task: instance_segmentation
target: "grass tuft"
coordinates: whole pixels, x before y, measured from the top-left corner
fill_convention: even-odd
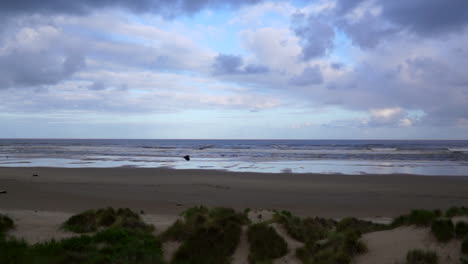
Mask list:
[[[451,220],[452,219],[445,218],[441,218],[433,221],[431,226],[431,230],[434,235],[438,241],[443,242],[447,242],[451,240],[454,236],[454,226]]]
[[[417,249],[413,250],[408,251],[406,258],[406,264],[437,264],[438,262],[438,257],[436,253],[432,251],[425,251]]]
[[[153,226],[145,224],[141,219],[140,215],[127,208],[120,208],[116,210],[110,207],[109,208],[94,210],[89,210],[71,217],[63,224],[63,229],[77,233],[84,233],[95,232],[100,229],[112,227],[121,227],[126,229],[152,232],[155,228]]]
[[[249,222],[245,215],[229,208],[217,208],[209,209],[202,206],[187,209],[182,215],[183,219],[177,221],[163,233],[160,236],[162,241],[174,240],[183,242],[181,246],[176,252],[171,263],[184,264],[195,264],[199,263],[214,264],[219,264],[228,263],[238,244],[240,239],[242,225]]]
[[[258,223],[250,226],[248,230],[248,239],[250,246],[250,252],[248,258],[250,264],[266,263],[270,263],[274,259],[281,257],[287,254],[288,250],[287,245],[283,238],[279,235],[277,233],[274,228],[265,223]]]
[[[461,239],[468,235],[468,223],[460,221],[461,222],[457,222],[457,224],[455,226],[455,232],[456,238]]]
[[[123,264],[151,263],[158,264],[163,264],[161,244],[155,237],[148,233],[130,230],[122,228],[110,228],[90,236],[86,235],[66,239],[59,241],[53,240],[33,245],[29,245],[23,241],[12,239],[0,239],[0,259],[2,263],[8,263],[27,264],[31,263],[44,264],[60,264],[64,263],[71,264],[85,263],[90,264],[110,263]]]
[[[440,210],[435,210],[433,211],[421,209],[415,209],[410,212],[410,214],[400,216],[394,219],[391,225],[393,227],[398,227],[404,225],[430,226],[433,220],[441,216],[441,214]]]
[[[361,234],[363,234],[371,232],[380,231],[389,229],[389,225],[374,223],[370,221],[361,220],[353,217],[347,217],[349,218],[345,218],[338,222],[336,229],[337,232],[341,232],[352,231],[357,232]]]
[[[335,232],[329,234],[328,238],[318,243],[311,244],[307,243],[305,247],[300,248],[296,251],[296,255],[304,264],[333,264],[337,263],[344,264],[349,264],[355,255],[362,253],[367,251],[367,247],[359,240],[360,234],[356,232],[347,231],[348,232]]]
[[[14,228],[14,223],[12,219],[8,216],[6,215],[0,214],[0,234],[1,234],[10,230]]]
[[[468,254],[468,236],[466,236],[463,240],[461,246],[461,252],[464,254]]]
[[[455,216],[468,216],[468,208],[464,207],[451,207],[445,212],[445,216],[451,218]]]
[[[276,212],[273,217],[274,221],[283,225],[290,236],[295,239],[304,243],[313,243],[318,240],[325,238],[328,232],[333,229],[336,225],[336,221],[331,219],[317,218],[308,218],[302,219],[286,211],[282,211],[280,212]]]

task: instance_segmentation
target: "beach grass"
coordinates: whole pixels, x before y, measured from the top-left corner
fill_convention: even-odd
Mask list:
[[[359,240],[360,236],[360,233],[347,231],[348,232],[332,232],[323,240],[313,244],[308,244],[304,247],[296,250],[296,256],[305,264],[332,264],[336,263],[345,264],[349,264],[355,255],[365,252],[368,248]]]
[[[411,213],[406,215],[402,215],[394,219],[391,225],[393,228],[398,227],[404,225],[428,226],[430,226],[433,220],[441,216],[441,212],[442,211],[438,210],[415,209],[410,212]]]
[[[285,241],[275,230],[275,229],[266,223],[260,223],[249,226],[247,235],[250,247],[250,252],[248,258],[250,264],[256,264],[263,263],[261,264],[271,263],[275,259],[283,256],[287,254],[288,250],[287,245]]]
[[[397,218],[389,225],[375,223],[351,217],[336,220],[316,217],[300,218],[287,211],[275,211],[272,219],[265,219],[261,223],[252,224],[247,216],[249,210],[238,212],[231,208],[198,206],[187,209],[176,222],[158,236],[153,235],[154,227],[145,223],[138,214],[126,208],[117,209],[109,208],[89,210],[71,217],[63,224],[61,228],[80,234],[78,236],[57,241],[52,240],[31,245],[25,242],[8,236],[8,231],[14,228],[14,222],[10,217],[0,214],[0,263],[49,263],[53,264],[64,263],[114,263],[118,264],[130,263],[163,263],[162,243],[170,241],[179,241],[180,245],[170,260],[170,264],[229,264],[234,253],[239,244],[243,226],[247,226],[247,235],[249,247],[248,263],[253,264],[269,264],[288,253],[288,246],[283,236],[277,233],[274,225],[280,224],[290,237],[305,244],[294,252],[297,258],[304,264],[351,264],[356,255],[366,252],[367,247],[360,239],[362,234],[391,229],[403,225],[414,225],[429,228],[438,241],[447,242],[454,238],[461,239],[461,253],[468,256],[468,224],[460,221],[455,225],[447,215],[439,210],[434,211],[418,209]],[[407,253],[406,264],[427,263],[437,263],[436,253],[415,249]],[[463,211],[452,209],[450,215],[457,215]]]
[[[65,230],[77,233],[84,233],[95,232],[100,229],[114,227],[119,227],[127,229],[144,231],[148,231],[150,232],[154,230],[153,226],[145,224],[141,219],[140,215],[127,208],[114,209],[109,207],[107,208],[92,210],[88,210],[82,213],[70,217],[62,226]]]
[[[445,211],[445,216],[451,218],[457,216],[468,216],[468,208],[464,207],[451,207]]]
[[[203,206],[191,208],[182,213],[183,219],[177,221],[164,232],[160,235],[161,241],[169,241],[173,240],[182,242],[180,248],[176,251],[171,263],[177,264],[198,264],[196,263],[217,264],[230,263],[230,259],[240,241],[240,237],[243,225],[247,224],[248,220],[245,214],[239,213],[230,208],[215,208],[209,209]]]
[[[438,257],[436,253],[432,251],[426,251],[418,249],[408,251],[406,257],[406,264],[437,264],[438,262]]]
[[[161,243],[155,237],[149,233],[138,231],[134,231],[119,227],[114,227],[99,232],[92,235],[83,235],[58,241],[53,240],[41,243],[30,245],[23,241],[4,237],[0,239],[0,257],[1,263],[8,263],[27,264],[32,263],[43,264],[59,264],[63,263],[72,264],[84,263],[93,264],[104,263],[129,264],[146,263],[163,264]]]
[[[463,240],[461,246],[461,252],[464,254],[468,254],[468,236],[466,236]]]
[[[366,247],[359,239],[362,233],[388,229],[388,225],[377,224],[367,221],[359,220],[355,218],[345,218],[338,222],[332,219],[318,218],[299,218],[286,211],[277,212],[274,216],[275,221],[283,225],[287,231],[289,235],[299,241],[303,242],[305,246],[296,250],[296,256],[304,263],[328,264],[339,263],[350,263],[352,259],[355,255],[366,251]]]
[[[318,240],[325,238],[327,234],[330,230],[336,226],[336,221],[329,219],[314,217],[316,218],[308,218],[302,219],[298,217],[293,215],[287,211],[282,211],[280,212],[275,212],[274,217],[273,216],[274,221],[283,225],[289,235],[293,238],[301,242],[306,243],[313,243]]]
[[[371,232],[386,230],[390,229],[390,226],[385,224],[381,224],[363,220],[352,217],[347,217],[339,221],[336,227],[336,231],[339,232],[345,232],[349,231],[356,232],[363,234]]]
[[[455,226],[455,232],[456,238],[461,239],[462,239],[467,236],[468,236],[468,224],[467,222],[459,221],[461,222],[457,222]]]
[[[454,238],[455,234],[454,225],[450,218],[441,218],[433,221],[431,225],[431,230],[434,235],[439,242],[447,242]]]
[[[6,215],[0,214],[0,234],[1,234],[10,230],[14,228],[14,222],[10,217]]]

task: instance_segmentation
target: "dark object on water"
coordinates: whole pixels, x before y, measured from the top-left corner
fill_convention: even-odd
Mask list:
[[[184,155],[184,159],[187,161],[190,161],[190,157],[191,156],[187,155],[185,157]]]
[[[34,177],[38,177],[40,175],[36,174],[31,175]]]
[[[5,190],[0,190],[0,194],[6,194],[8,192]]]
[[[176,203],[176,206],[182,206],[182,204],[180,203]]]

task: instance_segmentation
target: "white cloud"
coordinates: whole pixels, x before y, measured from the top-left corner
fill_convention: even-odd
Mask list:
[[[261,28],[257,30],[246,30],[240,33],[240,37],[242,41],[244,48],[253,53],[256,59],[271,68],[282,72],[291,73],[299,73],[303,67],[298,61],[298,59],[301,53],[301,47],[299,46],[298,39],[288,28],[276,28],[269,27],[265,28]]]

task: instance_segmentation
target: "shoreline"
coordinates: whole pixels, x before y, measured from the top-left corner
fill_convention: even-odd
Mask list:
[[[415,208],[436,209],[445,209],[451,206],[468,206],[468,176],[434,176],[399,174],[365,174],[359,175],[296,173],[260,173],[197,169],[145,168],[64,168],[42,167],[0,167],[0,190],[6,190],[7,194],[0,194],[0,210],[32,210],[76,213],[87,209],[111,206],[116,207],[128,207],[135,210],[143,210],[149,214],[176,215],[188,208],[198,205],[231,207],[241,210],[246,208],[288,210],[300,216],[319,216],[336,218],[350,216],[366,218],[391,217],[406,213]]]

